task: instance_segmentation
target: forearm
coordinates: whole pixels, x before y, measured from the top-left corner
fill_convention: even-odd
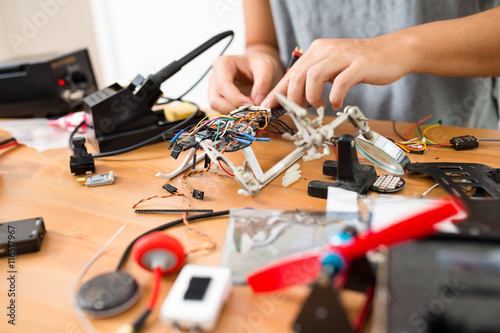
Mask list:
[[[268,0],[246,0],[243,2],[244,6],[245,24],[246,36],[246,54],[257,53],[264,53],[272,57],[277,65],[281,68],[280,61],[279,50],[270,5]]]
[[[408,73],[425,73],[442,76],[462,77],[489,76],[500,76],[500,7],[463,18],[429,23],[398,31],[389,35],[398,43],[398,39],[402,44],[407,57],[406,61]]]

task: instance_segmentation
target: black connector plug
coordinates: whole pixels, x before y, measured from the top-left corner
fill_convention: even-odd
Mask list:
[[[72,142],[74,155],[70,157],[70,165],[71,173],[75,175],[82,174],[86,174],[91,173],[95,171],[95,165],[93,156],[87,152],[85,145],[85,138],[81,137],[73,138],[71,142]]]
[[[164,189],[170,193],[172,193],[172,194],[178,190],[177,188],[172,185],[168,183],[167,183],[162,186],[163,190]]]
[[[204,192],[199,190],[193,189],[193,190],[192,194],[193,198],[200,200],[203,200],[204,198]]]
[[[450,139],[450,142],[455,150],[466,150],[475,148],[479,146],[479,144],[478,139],[471,135],[465,135],[467,136],[454,137]]]

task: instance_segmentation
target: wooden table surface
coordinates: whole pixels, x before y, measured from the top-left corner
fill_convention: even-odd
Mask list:
[[[115,184],[92,188],[78,184],[69,169],[69,149],[63,148],[39,152],[24,145],[0,151],[0,222],[4,222],[42,216],[48,231],[41,250],[35,253],[16,256],[16,327],[7,323],[8,289],[6,257],[0,259],[0,332],[84,332],[70,306],[68,294],[76,276],[103,244],[126,222],[126,227],[92,266],[79,284],[101,273],[112,271],[129,242],[143,232],[180,217],[176,216],[136,215],[131,206],[142,198],[168,193],[161,187],[167,181],[155,177],[156,172],[169,172],[176,168],[183,156],[176,160],[172,159],[164,143],[158,143],[120,156],[96,159],[96,175],[113,170],[117,176]],[[332,180],[320,174],[324,159],[305,163],[301,161],[302,179],[285,189],[281,184],[282,174],[253,197],[244,197],[235,193],[240,188],[234,179],[209,175],[189,177],[188,184],[205,192],[205,198],[202,202],[189,196],[154,200],[141,204],[138,208],[186,208],[223,210],[244,207],[278,209],[325,210],[326,200],[307,196],[307,183],[312,180]],[[216,332],[291,332],[291,326],[308,292],[309,287],[296,287],[275,295],[256,295],[246,286],[234,287],[216,328]],[[409,154],[411,162],[477,162],[500,168],[500,142],[481,142],[479,148],[458,152],[451,148],[429,148],[424,155]],[[124,269],[136,278],[143,291],[137,304],[123,314],[107,319],[91,320],[92,325],[102,332],[114,332],[124,324],[132,323],[145,310],[153,275],[142,269],[132,260],[128,260]],[[221,259],[228,216],[198,221],[194,227],[212,236],[217,242],[216,251],[190,255],[187,262],[197,264],[218,265]],[[264,172],[295,148],[293,144],[273,136],[272,142],[254,143],[253,147]],[[450,137],[471,134],[477,137],[500,138],[500,131],[443,127],[430,130],[427,134],[435,141],[447,143]],[[171,330],[158,320],[158,308],[175,279],[176,273],[163,277],[159,303],[142,332],[167,332]],[[398,194],[417,197],[435,183],[431,179],[407,173],[404,177],[408,185]],[[186,249],[197,248],[203,241],[187,233],[182,225],[166,231],[181,241]],[[364,301],[364,295],[346,291],[341,295],[351,317]],[[370,121],[370,127],[386,137],[399,140],[393,130],[391,122]],[[241,153],[231,153],[230,158],[239,166],[243,161]],[[355,133],[350,125],[344,124],[335,133]],[[188,194],[177,177],[170,182],[183,192]],[[411,124],[397,123],[397,130],[404,134]],[[439,196],[445,193],[439,188],[431,192],[429,196]],[[7,138],[9,133],[1,132],[0,140]],[[361,163],[368,162],[360,156]],[[386,173],[378,168],[377,173]]]

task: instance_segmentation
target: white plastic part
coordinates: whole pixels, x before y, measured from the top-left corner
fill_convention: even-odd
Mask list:
[[[182,329],[186,330],[199,328],[204,331],[210,331],[214,329],[222,308],[230,293],[232,285],[230,268],[225,267],[205,266],[197,265],[186,265],[181,271],[169,292],[160,310],[160,319],[165,323],[171,325],[176,325]],[[206,288],[198,286],[198,290],[200,297],[189,297],[190,283],[196,284],[196,279],[203,279],[206,278],[210,279]]]
[[[320,153],[316,153],[312,154],[304,155],[302,158],[303,161],[306,162],[319,159],[323,157],[324,155]]]
[[[191,149],[182,163],[177,169],[170,173],[169,174],[159,173],[156,174],[156,177],[167,179],[170,179],[175,177],[187,169],[192,166],[193,156],[196,151],[195,149]],[[201,153],[196,156],[196,164],[200,161],[205,158],[206,153]]]
[[[251,169],[257,179],[261,178],[263,176],[263,172],[251,146],[248,146],[242,149],[242,150],[245,157]]]
[[[282,185],[285,187],[287,187],[292,184],[296,182],[300,179],[301,175],[302,174],[298,173],[293,175],[283,177]]]
[[[300,165],[298,164],[294,164],[288,169],[282,179],[282,186],[287,187],[300,179],[301,175]]]

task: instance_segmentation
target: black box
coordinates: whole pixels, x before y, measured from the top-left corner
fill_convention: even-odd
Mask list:
[[[25,253],[36,252],[40,250],[43,241],[45,237],[46,231],[43,218],[40,217],[34,218],[9,222],[0,223],[0,257],[8,256],[13,257]]]
[[[85,48],[74,52],[45,55],[14,59],[0,63],[0,117],[6,118],[29,117],[46,117],[63,115],[68,113],[81,104],[83,97],[97,90],[97,86],[88,53]]]

